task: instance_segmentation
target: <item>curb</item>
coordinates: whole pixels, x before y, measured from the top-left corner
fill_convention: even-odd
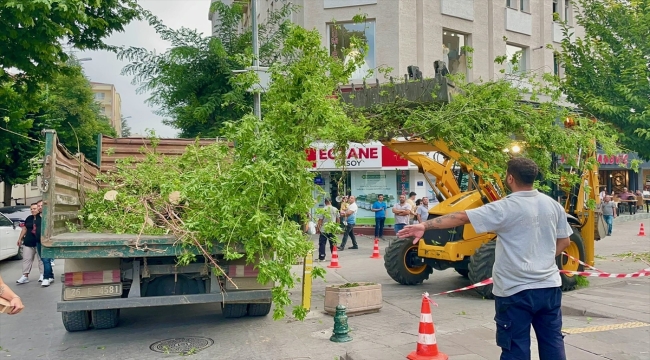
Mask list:
[[[645,212],[640,214],[640,212],[633,215],[621,215],[614,219],[614,224],[619,223],[633,221],[643,220],[650,219],[650,213]]]

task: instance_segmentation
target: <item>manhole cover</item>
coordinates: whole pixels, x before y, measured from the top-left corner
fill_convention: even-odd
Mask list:
[[[214,341],[213,339],[201,337],[183,337],[181,338],[175,338],[163,340],[153,343],[150,347],[151,350],[161,353],[192,353],[200,351],[213,345]]]

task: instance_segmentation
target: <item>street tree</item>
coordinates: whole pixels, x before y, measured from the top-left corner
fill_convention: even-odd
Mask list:
[[[96,148],[97,134],[116,136],[117,134],[110,124],[109,119],[101,113],[100,106],[95,100],[89,80],[86,78],[80,65],[72,60],[66,68],[64,72],[54,77],[51,84],[45,89],[46,99],[42,112],[49,117],[60,141],[73,153],[81,152],[94,162],[97,155]]]
[[[69,56],[66,52],[66,45],[82,50],[112,49],[103,40],[113,33],[123,31],[125,25],[139,16],[140,9],[135,0],[113,0],[93,1],[71,0],[43,0],[35,1],[13,0],[0,0],[0,73],[0,81],[6,82],[9,77],[7,69],[16,69],[19,73],[16,77],[16,83],[28,82],[30,91],[37,91],[39,81],[48,81],[64,68]]]
[[[180,130],[180,137],[215,137],[221,134],[225,122],[239,119],[252,109],[252,97],[232,82],[235,70],[241,70],[251,65],[251,29],[239,30],[243,13],[242,6],[235,2],[231,7],[219,1],[212,4],[211,11],[216,18],[215,36],[206,36],[191,29],[183,28],[176,30],[167,27],[151,13],[145,12],[144,16],[155,29],[161,38],[170,42],[171,46],[167,51],[161,54],[141,48],[131,47],[118,52],[118,58],[131,62],[123,70],[122,74],[133,76],[133,83],[139,86],[138,91],[151,93],[147,103],[160,109],[156,113],[166,118],[163,123]],[[289,22],[285,19],[296,6],[286,3],[270,12],[267,20],[259,25],[260,66],[270,65],[281,57],[282,40],[286,37]]]
[[[565,25],[561,56],[565,76],[560,85],[572,103],[576,104],[590,116],[613,125],[619,134],[622,145],[630,150],[637,152],[642,158],[650,159],[650,42],[647,38],[650,34],[650,0],[575,0],[576,10],[576,25],[585,28],[585,36],[572,41],[569,36],[574,31]]]
[[[127,119],[123,116],[121,118],[121,137],[130,137],[131,135],[131,128],[128,124],[128,123]]]

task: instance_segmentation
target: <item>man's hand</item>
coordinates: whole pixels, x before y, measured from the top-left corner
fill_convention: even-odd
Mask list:
[[[21,245],[21,240],[18,240],[17,242],[17,246],[20,247]]]
[[[414,237],[413,244],[417,244],[424,234],[425,230],[425,227],[423,223],[418,224],[410,225],[405,226],[402,230],[399,231],[397,235],[399,238]]]
[[[12,315],[17,314],[23,310],[24,308],[24,306],[20,298],[16,296],[10,302],[10,304],[13,308],[13,310],[8,314]]]

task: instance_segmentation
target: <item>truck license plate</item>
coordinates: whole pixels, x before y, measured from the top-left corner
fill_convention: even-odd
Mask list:
[[[72,300],[88,298],[107,297],[116,297],[122,295],[122,283],[114,283],[116,284],[94,285],[87,286],[69,287],[64,287],[64,300]]]

